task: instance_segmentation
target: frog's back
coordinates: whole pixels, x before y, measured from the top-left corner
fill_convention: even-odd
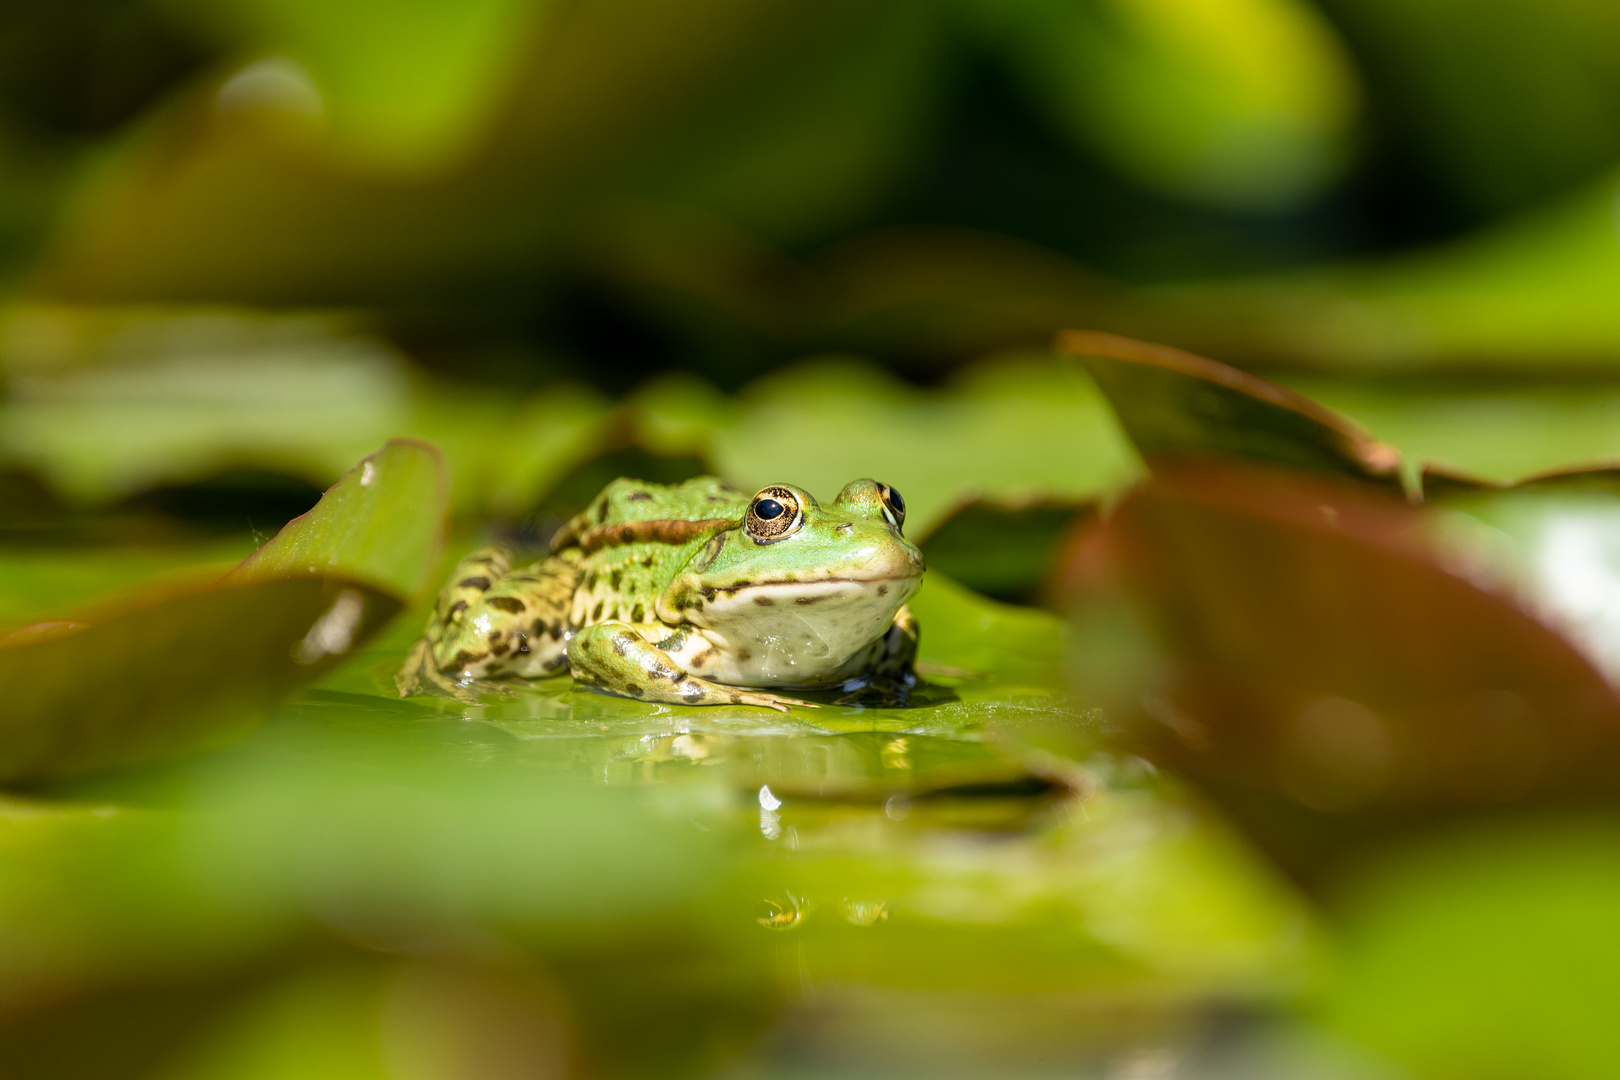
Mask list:
[[[628,525],[638,541],[650,525],[653,531],[670,531],[695,536],[740,522],[747,508],[748,496],[715,477],[704,476],[675,485],[661,485],[622,477],[612,482],[581,512],[560,529],[550,544],[554,552],[577,545],[592,550],[608,537],[617,542],[617,536]],[[669,529],[659,529],[658,523],[670,523]],[[667,537],[677,542],[687,537]]]

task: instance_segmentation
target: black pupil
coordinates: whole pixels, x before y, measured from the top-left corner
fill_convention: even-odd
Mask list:
[[[755,505],[755,515],[762,520],[772,520],[781,516],[786,512],[785,507],[777,501],[772,499],[761,499]]]
[[[889,487],[888,492],[889,500],[892,507],[897,514],[903,516],[905,512],[905,502],[899,491]]]

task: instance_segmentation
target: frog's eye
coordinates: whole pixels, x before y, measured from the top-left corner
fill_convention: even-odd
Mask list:
[[[802,507],[798,498],[792,491],[781,487],[771,487],[763,490],[756,495],[748,510],[746,521],[747,532],[757,543],[770,543],[784,538],[798,529],[803,519]]]
[[[885,517],[898,532],[903,528],[905,516],[905,501],[898,491],[886,484],[878,483],[879,491],[883,501]]]

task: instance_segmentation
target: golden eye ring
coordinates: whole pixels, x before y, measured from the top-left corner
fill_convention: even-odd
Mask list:
[[[745,522],[747,533],[758,544],[774,543],[787,537],[799,528],[803,520],[803,508],[797,495],[786,487],[774,486],[761,490],[750,503]]]
[[[888,485],[881,482],[876,482],[882,499],[885,517],[898,533],[902,530],[905,518],[906,508],[904,499],[897,490]]]

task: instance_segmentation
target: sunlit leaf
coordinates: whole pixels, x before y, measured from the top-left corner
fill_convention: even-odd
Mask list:
[[[357,465],[327,493],[313,510],[290,523],[233,571],[232,579],[248,581],[308,575],[329,576],[361,581],[403,599],[437,584],[429,580],[442,550],[448,494],[442,459],[432,445],[408,440],[395,440]]]
[[[8,377],[0,444],[8,460],[40,471],[58,493],[78,502],[106,502],[160,483],[201,479],[226,468],[251,466],[287,474],[324,486],[360,456],[406,425],[412,404],[403,359],[392,348],[327,316],[266,316],[233,308],[110,308],[28,305],[8,308],[0,318],[0,363]]]
[[[1287,377],[1289,387],[1353,418],[1379,439],[1396,446],[1407,461],[1424,462],[1439,472],[1468,474],[1500,485],[1542,473],[1620,457],[1620,389],[1608,381],[1531,381],[1504,386],[1479,385],[1477,380],[1371,379],[1315,375]],[[1425,480],[1426,497],[1436,485]]]
[[[1026,1],[965,4],[981,34],[1001,48],[1036,105],[1068,135],[1144,185],[1183,198],[1222,207],[1276,213],[1309,201],[1347,165],[1360,88],[1348,54],[1333,27],[1312,5],[1264,0],[1231,0],[1217,5],[1161,0],[1118,0],[1086,5]]]
[[[871,475],[898,488],[907,500],[907,532],[923,536],[963,498],[978,495],[1005,500],[1043,498],[1085,499],[1120,487],[1136,474],[1138,465],[1100,394],[1083,375],[1041,356],[1024,355],[993,358],[963,373],[942,391],[920,394],[870,366],[845,360],[828,360],[783,371],[746,388],[729,424],[713,434],[713,462],[720,474],[745,487],[785,481],[801,484],[819,497],[829,498],[851,479]]]

